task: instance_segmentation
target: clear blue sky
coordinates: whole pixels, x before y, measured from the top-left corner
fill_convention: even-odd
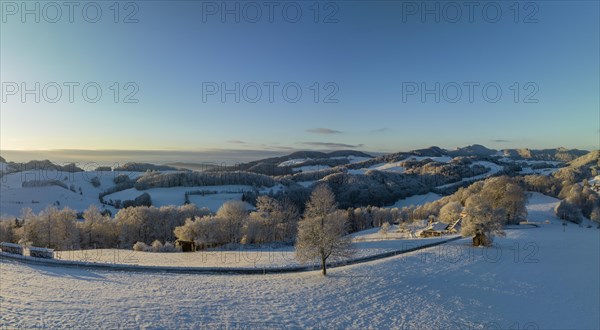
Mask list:
[[[319,3],[319,23],[315,23],[315,2],[295,2],[287,7],[287,16],[281,12],[285,2],[276,2],[271,23],[265,2],[256,2],[263,12],[257,23],[248,22],[256,16],[255,8],[244,6],[246,2],[140,1],[126,8],[122,2],[116,24],[111,2],[97,2],[103,12],[97,24],[85,21],[94,18],[96,8],[87,7],[87,17],[82,14],[83,1],[74,10],[73,23],[69,22],[68,8],[61,5],[62,15],[55,24],[56,9],[40,2],[40,24],[31,13],[22,22],[21,11],[2,0],[0,51],[2,89],[0,145],[3,150],[71,149],[194,150],[235,149],[284,151],[298,149],[352,149],[389,152],[436,145],[447,148],[479,143],[495,149],[511,147],[547,148],[560,146],[589,149],[600,147],[599,62],[599,3],[595,1],[537,1],[533,7],[520,2],[518,18],[511,2],[498,2],[503,13],[494,24],[495,7],[488,6],[483,14],[484,1],[474,8],[472,22],[463,3],[458,23],[451,23],[457,9],[440,2],[440,23],[430,14],[422,22],[420,2],[361,1],[335,2],[337,7]],[[254,82],[261,84],[262,98],[257,102],[235,101],[232,94],[222,103],[220,93],[203,97],[203,83],[225,83],[229,88]],[[462,96],[455,104],[442,99],[437,104],[431,94],[422,102],[420,93],[403,96],[403,82],[447,87],[447,98],[455,97],[455,83],[461,86]],[[62,85],[62,96],[56,104],[44,100],[55,96],[55,88],[49,85],[45,95],[40,89],[40,103],[35,102],[33,93],[21,102],[22,83],[32,90],[36,84],[76,82],[73,104],[68,101],[68,88]],[[97,82],[103,93],[97,104],[83,100],[81,88],[87,82]],[[303,96],[294,104],[282,98],[282,86],[290,82],[299,84]],[[502,88],[502,97],[494,104],[482,97],[482,85],[493,82]],[[212,16],[213,4],[233,8],[240,3],[240,24],[231,13],[222,21],[221,8]],[[138,104],[121,102],[134,87],[124,90],[126,82],[136,83]],[[266,82],[276,82],[273,104],[268,101]],[[473,104],[468,101],[466,82],[476,82]],[[112,83],[120,82],[119,104],[113,102]],[[336,103],[322,102],[337,85]],[[137,23],[122,23],[126,15],[136,11]],[[319,102],[315,104],[312,84],[320,83]],[[534,91],[538,103],[523,103],[526,96]],[[296,3],[303,11],[297,23],[287,22],[295,18]],[[514,83],[519,82],[518,103],[514,103]],[[249,99],[255,96],[254,85],[246,85]],[[338,22],[323,23],[327,15]],[[288,89],[288,97],[295,97],[294,89]],[[488,89],[488,97],[495,97],[494,89]],[[18,84],[16,95],[8,90]]]

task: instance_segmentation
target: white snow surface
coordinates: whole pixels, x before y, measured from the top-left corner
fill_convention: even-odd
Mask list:
[[[385,171],[401,173],[404,172],[405,168],[399,164],[403,162],[404,161],[400,161],[400,162],[387,163],[382,165],[376,165],[369,168],[370,169],[378,170],[381,171]]]
[[[55,258],[60,260],[104,264],[116,264],[136,266],[155,266],[187,268],[191,267],[212,269],[221,268],[267,269],[293,267],[303,265],[296,260],[294,247],[290,245],[268,245],[234,245],[227,248],[218,248],[190,253],[176,252],[166,253],[143,252],[121,249],[108,249],[61,251],[55,251]],[[409,234],[395,233],[395,226],[386,237],[377,233],[379,228],[372,229],[353,234],[352,238],[354,242],[355,254],[349,259],[368,257],[388,252],[398,251],[433,243],[453,237],[449,236],[439,238],[413,239]],[[308,264],[318,266],[317,261]]]
[[[104,172],[89,171],[72,173],[57,171],[36,170],[8,174],[0,177],[0,216],[19,216],[24,208],[31,208],[36,214],[52,204],[59,208],[69,207],[77,211],[83,211],[91,205],[96,205],[99,209],[107,208],[114,214],[118,211],[111,206],[101,204],[99,200],[99,193],[115,185],[113,181],[115,177],[121,174],[126,174],[132,178],[142,175],[142,172]],[[190,201],[200,207],[207,207],[214,212],[225,202],[229,200],[241,200],[242,192],[254,190],[252,186],[238,185],[223,185],[221,186],[208,186],[157,188],[139,190],[132,188],[104,196],[104,201],[115,200],[132,200],[146,192],[151,196],[153,205],[158,207],[168,205],[183,205],[185,192],[194,190],[217,191],[219,194],[200,196],[194,195],[190,196]],[[33,187],[22,187],[22,183],[35,180],[57,180],[69,187],[73,186],[74,191],[57,186]],[[285,189],[280,183],[271,188],[265,187],[258,189],[262,193],[276,192]],[[91,182],[93,177],[98,177],[101,184],[99,187],[94,187]]]
[[[420,195],[415,195],[399,200],[391,206],[387,206],[386,208],[400,208],[412,205],[417,206],[436,201],[442,198],[443,196],[431,192],[426,194]]]
[[[30,207],[34,212],[39,212],[48,206],[59,202],[58,208],[68,207],[80,211],[87,209],[91,205],[97,205],[101,210],[104,206],[100,202],[98,196],[100,192],[114,185],[113,179],[119,174],[123,174],[125,172],[101,172],[91,171],[71,173],[59,171],[33,170],[4,175],[0,179],[0,215],[20,216],[22,208]],[[72,185],[76,192],[58,186],[36,187],[22,187],[22,182],[35,180],[59,180],[68,187]],[[101,184],[97,189],[90,182],[94,177],[98,177]],[[141,173],[127,172],[130,177],[134,178]],[[114,207],[105,206],[114,213]]]
[[[312,185],[317,182],[318,182],[317,180],[314,180],[310,181],[302,181],[296,182],[300,185],[306,188],[310,187]]]
[[[199,195],[189,195],[190,203],[194,203],[199,207],[206,207],[215,211],[225,202],[229,200],[241,200],[242,192],[254,190],[251,186],[239,185],[222,185],[220,186],[204,186],[182,187],[160,188],[155,188],[144,190],[138,190],[133,188],[117,192],[104,197],[105,201],[111,200],[132,200],[144,193],[148,193],[151,196],[152,204],[157,207],[169,205],[183,205],[185,200],[185,193],[199,190],[204,191],[219,192],[216,194],[208,194],[203,196]],[[275,190],[279,188],[274,187]]]
[[[350,156],[343,157],[345,156],[335,157],[331,157],[331,159],[348,159],[349,163],[354,164],[352,163],[357,163],[365,161],[371,159],[370,157],[363,157],[351,155]]]
[[[420,161],[426,159],[430,159],[437,162],[446,163],[451,161],[452,157],[448,156],[434,157],[411,156],[396,162],[385,163],[381,163],[373,165],[367,168],[355,169],[348,170],[349,174],[359,175],[364,174],[369,170],[374,170],[391,172],[402,173],[406,170],[404,167],[400,165],[403,162],[410,160]]]
[[[451,187],[459,184],[465,182],[474,182],[486,178],[495,174],[503,170],[503,166],[487,161],[476,161],[470,166],[476,165],[480,165],[489,169],[488,172],[478,175],[461,179],[461,181],[450,183],[436,187],[440,189]]]
[[[493,248],[472,248],[468,238],[399,256],[329,270],[326,278],[317,272],[259,275],[209,275],[145,273],[53,267],[27,264],[0,258],[0,328],[58,328],[197,329],[229,328],[260,329],[346,328],[359,329],[600,329],[600,230],[570,224],[565,229],[552,211],[559,200],[533,192],[528,202],[529,221],[541,223],[539,228],[506,230],[506,237],[495,239]]]
[[[294,173],[295,172],[299,172],[301,171],[304,172],[309,172],[320,171],[328,169],[332,168],[331,167],[327,165],[306,165],[308,166],[304,166],[293,168]]]
[[[290,166],[298,165],[306,162],[312,160],[311,158],[305,158],[301,159],[293,159],[282,162],[278,165],[279,167]]]

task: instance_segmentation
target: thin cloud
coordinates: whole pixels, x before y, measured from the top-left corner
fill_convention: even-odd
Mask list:
[[[337,130],[326,128],[313,128],[311,129],[307,129],[306,131],[310,133],[321,134],[339,134],[343,132]]]
[[[499,139],[490,140],[493,142],[498,143],[506,143],[510,142],[510,140],[500,139]]]
[[[229,140],[225,142],[228,142],[226,143],[237,144],[246,144],[246,142],[241,140]]]
[[[383,127],[385,128],[380,128],[369,131],[369,133],[379,133],[384,132],[389,130],[389,128],[387,128]]]
[[[274,145],[260,144],[261,147],[265,149],[274,150],[282,150],[295,151],[296,149],[296,148],[285,146]]]
[[[363,144],[353,145],[340,143],[324,142],[302,142],[301,144],[307,145],[315,147],[323,147],[335,149],[336,148],[357,148],[362,147],[365,145]]]

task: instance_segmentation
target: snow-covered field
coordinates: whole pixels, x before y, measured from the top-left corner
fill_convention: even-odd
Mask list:
[[[34,170],[8,174],[0,177],[0,208],[2,215],[8,215],[17,216],[21,214],[21,208],[30,207],[34,212],[38,212],[58,201],[58,209],[67,206],[76,210],[83,211],[91,205],[95,205],[101,208],[103,207],[98,198],[100,192],[114,185],[113,180],[118,174],[126,174],[133,178],[141,173],[131,172],[98,172],[94,171],[70,173],[59,171]],[[69,188],[73,187],[75,191],[58,186],[36,187],[21,187],[24,181],[58,180]],[[100,183],[100,187],[94,187],[90,181],[97,176]],[[114,208],[107,206],[105,207],[114,212]]]
[[[225,202],[229,200],[241,200],[242,193],[246,191],[252,191],[254,187],[242,185],[223,185],[221,186],[205,186],[185,187],[155,188],[144,190],[138,190],[134,188],[121,191],[105,196],[104,200],[132,200],[143,193],[147,193],[151,196],[152,204],[157,207],[169,205],[183,205],[185,200],[185,193],[193,191],[202,191],[217,192],[217,194],[195,195],[189,195],[190,202],[196,204],[199,208],[206,207],[215,212]],[[277,186],[272,188],[275,191],[282,188]]]
[[[294,173],[295,172],[310,172],[326,170],[331,168],[330,166],[324,165],[306,165],[308,166],[304,166],[293,168]]]
[[[109,264],[121,264],[143,266],[188,267],[211,268],[257,268],[261,269],[293,267],[302,265],[295,258],[295,251],[292,245],[275,245],[253,246],[240,245],[232,246],[227,249],[214,249],[192,253],[183,253],[179,252],[167,253],[142,252],[120,249],[106,249],[63,251],[55,251],[55,258],[62,260]],[[360,258],[373,256],[388,252],[405,250],[445,240],[455,236],[447,236],[440,238],[412,239],[408,233],[397,233],[394,225],[387,236],[378,233],[379,227],[352,234],[355,249],[355,253],[351,258]],[[422,224],[421,229],[426,225]]]
[[[503,170],[503,166],[487,161],[475,161],[471,166],[475,165],[479,165],[488,168],[489,170],[488,172],[478,175],[461,179],[461,181],[451,183],[439,186],[437,186],[438,189],[442,189],[450,187],[466,182],[474,182],[486,178],[495,174]]]
[[[347,173],[356,175],[365,174],[369,170],[373,170],[389,172],[403,173],[406,169],[400,164],[409,160],[421,161],[425,159],[430,159],[437,162],[446,163],[452,160],[452,157],[447,156],[433,157],[413,156],[409,157],[396,162],[382,163],[376,164],[371,166],[367,168],[355,169],[349,169]]]
[[[101,204],[98,195],[103,191],[114,186],[114,178],[121,174],[125,174],[132,178],[139,176],[142,172],[101,172],[91,171],[71,173],[59,171],[34,170],[8,174],[0,177],[0,215],[7,216],[19,216],[23,208],[31,208],[36,214],[52,204],[58,208],[69,207],[78,211],[83,211],[91,205],[95,205],[101,209],[105,208],[115,214],[118,210],[111,206]],[[146,192],[150,194],[153,205],[158,207],[168,205],[183,205],[185,200],[185,192],[197,190],[215,191],[219,194],[201,196],[197,195],[190,195],[190,202],[195,203],[199,207],[206,207],[215,212],[223,203],[229,200],[240,200],[243,191],[252,191],[254,187],[241,185],[224,185],[222,186],[211,186],[156,188],[145,190],[138,190],[133,188],[117,192],[104,197],[104,201],[115,200],[132,200]],[[58,186],[30,187],[22,187],[23,182],[32,181],[46,181],[49,180],[58,180],[68,188]],[[260,189],[261,193],[276,192],[285,188],[279,184],[273,187]],[[95,187],[91,182],[96,176],[101,186]]]
[[[122,272],[37,266],[6,260],[0,261],[0,328],[100,328],[259,329],[339,328],[454,329],[600,329],[600,268],[600,229],[568,225],[565,232],[559,220],[554,217],[551,209],[556,201],[543,195],[533,194],[529,203],[530,221],[551,221],[539,228],[507,230],[507,237],[496,239],[494,249],[471,248],[467,239],[395,257],[330,270],[325,278],[314,272],[271,275],[196,275]]]
[[[436,201],[442,198],[443,196],[433,193],[429,193],[421,195],[414,195],[406,198],[398,200],[397,202],[390,206],[385,208],[398,208],[407,207],[412,205],[415,206],[419,206],[428,203]]]

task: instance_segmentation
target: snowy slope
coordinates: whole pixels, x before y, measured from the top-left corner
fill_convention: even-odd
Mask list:
[[[485,161],[476,161],[470,166],[477,165],[485,166],[488,170],[488,172],[478,175],[461,179],[461,181],[451,183],[442,185],[435,188],[442,189],[450,187],[466,182],[474,182],[486,178],[495,174],[503,170],[503,166],[491,162]]]
[[[215,195],[206,195],[203,197],[211,196],[215,198],[199,198],[203,196],[193,195],[190,196],[190,202],[197,201],[199,202],[205,200],[207,201],[212,200],[209,208],[217,206],[214,201],[220,200],[225,201],[231,199],[241,200],[242,192],[254,190],[251,186],[239,185],[224,185],[220,186],[205,186],[183,187],[159,188],[155,188],[144,190],[138,190],[134,188],[121,191],[105,196],[104,200],[132,200],[144,193],[147,193],[151,196],[152,204],[157,207],[169,205],[183,205],[185,200],[185,192],[200,190],[203,191],[215,191],[220,193]],[[201,207],[205,205],[197,205]]]
[[[294,173],[295,172],[310,172],[319,171],[329,169],[332,167],[325,165],[308,165],[306,166],[297,167],[293,168]]]
[[[100,202],[98,196],[100,192],[114,185],[113,180],[117,172],[94,172],[96,171],[71,173],[55,171],[36,170],[9,174],[0,178],[0,214],[18,216],[22,208],[29,207],[35,212],[39,212],[48,206],[58,203],[59,209],[66,206],[82,212],[92,204],[102,208],[103,206]],[[34,180],[57,180],[63,183],[68,187],[73,186],[75,192],[58,186],[38,187],[22,187],[22,183]],[[101,184],[99,187],[94,187],[91,182],[93,177],[98,177]],[[131,178],[140,174],[130,173]],[[111,211],[115,209],[107,206]]]
[[[342,157],[331,157],[331,159],[346,159],[348,160],[350,164],[362,162],[368,160],[372,158],[367,157],[363,157],[351,155],[350,156]]]
[[[277,166],[283,167],[286,166],[292,166],[301,164],[311,160],[311,158],[304,158],[302,159],[293,159],[282,162]]]
[[[10,328],[210,328],[262,328],[281,329],[316,328],[475,329],[598,329],[600,325],[598,314],[600,307],[599,267],[600,251],[598,229],[570,228],[564,234],[560,225],[551,224],[536,229],[508,230],[506,238],[498,238],[494,249],[470,248],[467,239],[401,256],[330,270],[325,278],[314,272],[291,274],[242,276],[153,274],[67,269],[19,264],[13,261],[0,261],[1,325]],[[531,210],[545,207],[530,203]]]
[[[370,167],[369,169],[372,169],[382,171],[387,171],[400,173],[404,172],[405,168],[400,165],[403,161],[398,162],[388,163],[382,165],[378,165]]]
[[[413,205],[418,206],[431,202],[438,200],[444,196],[433,193],[428,193],[421,195],[415,195],[399,200],[391,206],[387,206],[386,208],[400,208]]]
[[[433,157],[411,156],[406,158],[399,161],[386,163],[381,163],[373,165],[367,168],[356,169],[352,169],[348,170],[349,174],[359,175],[360,174],[365,174],[369,170],[374,170],[391,172],[402,173],[406,170],[401,164],[402,163],[409,160],[421,161],[426,159],[430,159],[437,162],[446,163],[451,161],[453,157],[447,156]]]
[[[159,207],[169,205],[183,205],[185,201],[185,193],[198,190],[203,191],[217,192],[217,194],[195,195],[189,195],[190,202],[196,204],[199,208],[206,207],[213,211],[217,211],[224,202],[231,200],[241,200],[243,192],[252,191],[255,189],[251,186],[243,185],[221,185],[219,186],[202,186],[182,187],[160,188],[155,188],[144,190],[138,190],[134,188],[128,189],[105,196],[104,200],[132,200],[144,193],[148,193],[151,197],[152,205]],[[260,193],[267,194],[273,192],[275,193],[285,188],[282,185],[278,184],[274,187],[258,189]]]
[[[226,193],[219,193],[219,194],[200,196],[202,195],[190,195],[189,197],[190,203],[194,204],[200,208],[207,207],[211,212],[216,212],[225,202],[233,200],[238,200],[238,201],[242,199],[242,193],[232,193],[234,194]],[[246,203],[246,208],[249,210],[255,208],[250,204]],[[169,205],[168,203],[164,205]]]

